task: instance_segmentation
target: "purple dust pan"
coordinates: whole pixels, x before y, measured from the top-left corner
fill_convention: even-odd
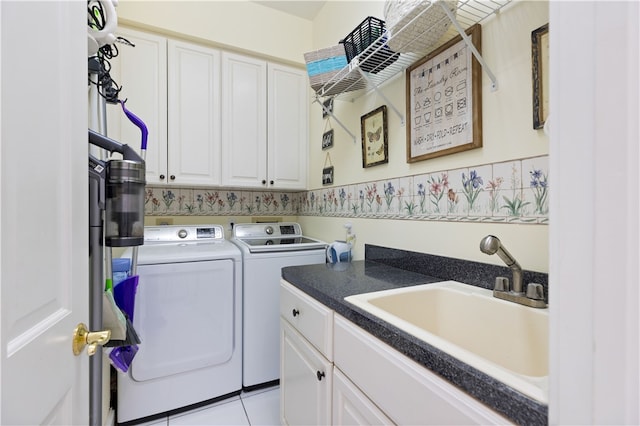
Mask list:
[[[132,324],[134,313],[135,299],[138,283],[139,276],[135,275],[125,279],[116,285],[113,289],[114,299],[117,305],[127,316],[129,320],[128,325]],[[137,345],[115,347],[112,351],[109,356],[114,366],[125,373],[127,372],[138,350]]]
[[[138,275],[129,277],[119,283],[114,287],[113,292],[114,298],[117,305],[129,318],[133,323],[134,313],[135,297],[138,284]]]

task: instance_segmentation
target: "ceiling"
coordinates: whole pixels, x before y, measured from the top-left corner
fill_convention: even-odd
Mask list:
[[[313,20],[319,11],[325,4],[326,0],[252,0],[256,3],[305,19]]]

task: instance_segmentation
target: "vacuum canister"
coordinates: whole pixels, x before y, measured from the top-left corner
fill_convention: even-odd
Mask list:
[[[145,163],[128,160],[109,160],[107,164],[105,224],[105,245],[113,247],[141,246],[144,241],[144,208],[145,186]]]

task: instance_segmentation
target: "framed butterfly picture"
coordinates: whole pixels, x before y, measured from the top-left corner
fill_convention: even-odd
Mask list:
[[[388,146],[387,123],[387,107],[384,105],[361,117],[362,150],[363,160],[363,168],[370,167],[381,164],[388,163]]]

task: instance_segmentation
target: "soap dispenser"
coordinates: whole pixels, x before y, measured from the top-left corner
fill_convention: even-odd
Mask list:
[[[352,250],[355,244],[356,236],[352,231],[352,224],[348,221],[344,226],[346,229],[346,235],[345,242],[349,245]]]

